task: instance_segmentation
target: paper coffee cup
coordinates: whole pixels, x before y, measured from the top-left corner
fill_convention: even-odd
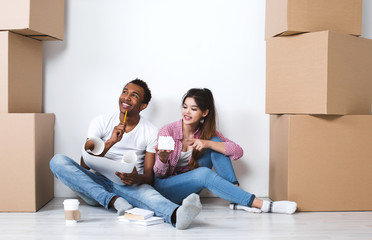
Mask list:
[[[135,163],[137,160],[137,156],[135,152],[131,151],[130,152],[126,152],[123,156],[122,160],[121,161],[123,165],[121,168],[121,171],[125,173],[132,173]]]
[[[88,148],[87,152],[89,152],[95,155],[99,155],[103,152],[105,147],[105,143],[99,138],[95,137],[91,137],[86,140],[88,141],[92,141],[94,144],[94,149],[92,150],[90,150]]]
[[[81,217],[81,212],[77,209],[79,209],[79,201],[76,199],[65,199],[63,203],[64,205],[64,209],[66,224],[76,224],[78,220],[79,221]]]

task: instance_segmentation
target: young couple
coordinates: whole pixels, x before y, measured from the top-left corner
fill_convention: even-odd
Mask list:
[[[198,193],[205,187],[223,199],[238,204],[247,211],[257,212],[275,212],[292,214],[296,209],[296,203],[287,201],[275,202],[263,201],[238,187],[238,183],[230,159],[239,159],[243,153],[242,149],[235,143],[223,137],[216,129],[214,103],[212,93],[207,89],[191,89],[183,98],[182,120],[165,126],[158,132],[156,127],[139,115],[146,108],[151,99],[151,93],[146,83],[138,78],[126,84],[119,98],[119,111],[113,114],[96,117],[89,126],[88,137],[84,147],[80,165],[66,156],[57,153],[50,162],[50,168],[56,177],[90,205],[100,205],[106,208],[115,208],[120,215],[126,210],[134,206],[151,210],[178,229],[187,229],[201,210],[201,205]],[[120,181],[101,174],[111,161],[120,161],[123,154],[133,150],[137,156],[136,166],[132,173],[115,172],[116,176]],[[157,149],[157,136],[172,136],[176,143],[174,151],[161,150]],[[99,159],[102,163],[93,172],[89,170],[91,159]],[[97,153],[97,143],[91,138],[97,138],[103,140],[103,148]],[[211,170],[212,165],[217,172]]]

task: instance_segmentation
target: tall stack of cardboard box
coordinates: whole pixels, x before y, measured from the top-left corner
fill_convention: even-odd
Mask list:
[[[266,113],[270,114],[270,166],[269,197],[274,200],[290,200],[298,202],[298,211],[337,211],[372,210],[372,117],[371,112],[372,90],[372,40],[361,38],[362,14],[362,0],[266,0],[266,41],[267,45],[266,98]]]
[[[62,40],[64,29],[64,0],[0,0],[0,151],[1,155],[0,160],[1,169],[0,180],[0,212],[35,212],[52,199],[54,194],[53,183],[54,178],[49,168],[49,161],[54,153],[54,114],[42,113],[42,40]]]

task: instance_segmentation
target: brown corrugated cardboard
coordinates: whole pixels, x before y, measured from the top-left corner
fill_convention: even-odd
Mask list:
[[[0,114],[0,148],[1,156],[0,161],[2,172],[0,175],[0,187],[1,191],[0,198],[0,212],[35,212],[53,198],[54,192],[54,178],[49,168],[49,162],[54,153],[54,114]]]
[[[40,40],[63,40],[64,34],[64,0],[0,0],[0,30],[8,30],[32,37],[38,39],[40,36]]]
[[[372,61],[372,40],[328,31],[323,31],[292,36],[271,38],[267,41],[266,60],[266,113],[273,114],[331,114],[335,115],[356,114],[370,114],[372,97],[372,69],[370,65]]]
[[[279,35],[289,35],[298,33],[320,31],[329,30],[341,33],[356,35],[358,36],[362,34],[362,0],[266,0],[266,39]]]
[[[372,150],[371,146],[372,138],[372,115],[321,116],[299,115],[270,115],[270,166],[269,197],[273,200],[289,200],[298,202],[298,211],[349,211],[372,210]]]
[[[0,31],[0,113],[40,113],[42,109],[42,42],[37,40],[33,39],[17,34],[6,31]]]

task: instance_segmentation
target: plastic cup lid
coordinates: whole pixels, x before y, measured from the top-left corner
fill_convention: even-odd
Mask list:
[[[63,203],[64,204],[79,204],[79,200],[77,199],[65,199]]]

